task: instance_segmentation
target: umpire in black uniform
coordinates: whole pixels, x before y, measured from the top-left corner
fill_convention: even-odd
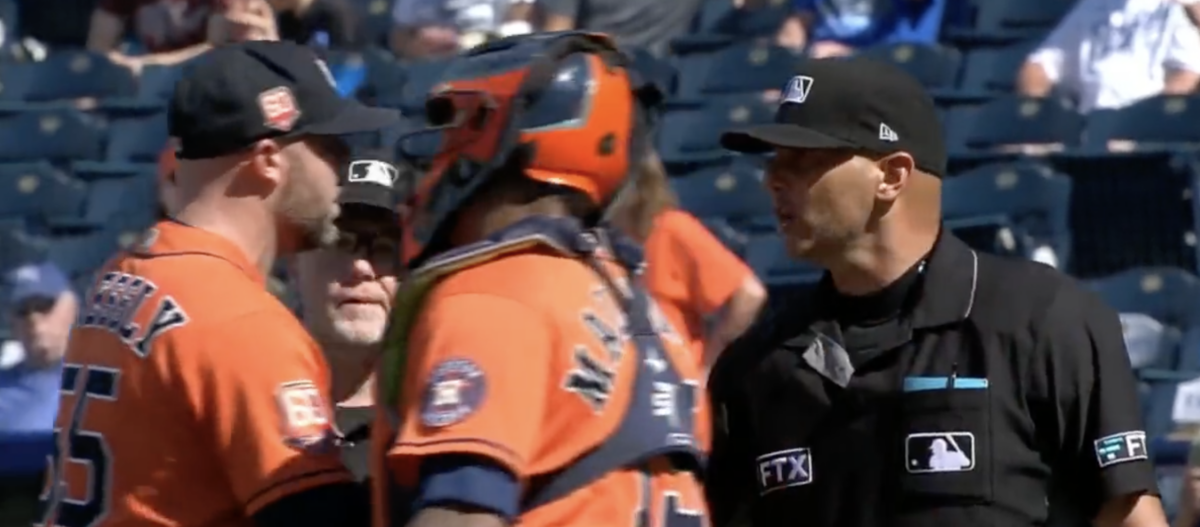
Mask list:
[[[1135,384],[1116,313],[1072,279],[1043,264],[977,253],[940,226],[941,181],[946,169],[946,146],[932,99],[914,79],[893,66],[860,58],[807,61],[788,83],[774,123],[725,133],[721,144],[739,152],[774,152],[766,179],[787,248],[793,256],[815,262],[828,271],[818,285],[799,293],[725,351],[709,379],[715,414],[714,446],[706,484],[714,525],[834,527],[952,527],[1077,525],[1166,527],[1148,453]]]

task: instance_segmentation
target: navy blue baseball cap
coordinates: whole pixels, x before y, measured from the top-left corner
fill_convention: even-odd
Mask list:
[[[182,159],[211,158],[242,151],[262,139],[296,137],[309,135],[339,136],[377,131],[396,124],[400,119],[399,111],[366,106],[356,100],[340,97],[327,65],[309,48],[292,42],[274,41],[251,41],[215,47],[189,65],[176,85],[169,105],[168,118],[170,136],[178,139],[177,156]]]
[[[71,283],[62,270],[52,263],[46,262],[37,264],[29,264],[18,267],[7,274],[6,279],[12,288],[9,300],[9,309],[15,309],[30,300],[38,298],[55,299],[71,289]]]

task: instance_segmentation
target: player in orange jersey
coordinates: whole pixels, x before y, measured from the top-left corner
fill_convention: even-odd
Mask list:
[[[651,322],[657,308],[641,284],[642,251],[599,221],[624,186],[648,142],[646,107],[658,92],[640,83],[606,37],[572,32],[505,38],[467,53],[452,65],[428,103],[427,113],[443,134],[442,146],[416,194],[410,225],[422,248],[398,296],[377,377],[379,418],[375,425],[376,525],[428,526],[699,526],[708,524],[697,471],[702,457],[696,441],[694,416],[703,398],[697,394],[701,373],[685,344]],[[407,511],[380,497],[399,488],[415,495]]]
[[[657,155],[651,154],[643,159],[631,199],[623,201],[613,215],[615,224],[644,244],[648,265],[646,284],[649,291],[660,302],[668,319],[682,332],[681,337],[688,342],[706,371],[725,348],[754,322],[766,299],[765,288],[749,267],[718,240],[698,219],[677,207],[677,199],[669,184],[665,170]]]
[[[177,201],[172,220],[160,222],[134,247],[100,269],[85,298],[66,353],[52,478],[46,492],[44,525],[71,527],[160,526],[353,526],[367,523],[365,496],[339,461],[327,398],[329,372],[319,350],[291,312],[266,290],[265,279],[277,255],[336,241],[337,170],[345,149],[338,135],[376,130],[397,121],[395,112],[369,108],[338,98],[322,64],[306,47],[276,42],[255,42],[217,48],[198,60],[178,83],[169,108],[170,134],[179,139],[179,164],[171,182]]]

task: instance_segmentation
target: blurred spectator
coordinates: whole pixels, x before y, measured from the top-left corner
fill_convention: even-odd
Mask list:
[[[393,50],[399,57],[415,59],[432,59],[448,57],[461,50],[481,43],[493,35],[522,32],[512,32],[513,25],[502,27],[511,4],[522,4],[527,0],[396,0],[392,13],[394,25],[391,41]]]
[[[1040,46],[1030,56],[1018,75],[1017,86],[1021,95],[1046,96],[1054,89],[1077,100],[1080,112],[1121,107],[1161,93],[1179,94],[1192,92],[1200,81],[1200,31],[1190,23],[1183,7],[1175,0],[1080,0]]]
[[[19,516],[0,519],[4,525],[15,525],[14,521],[22,519],[24,525],[30,525],[36,513],[38,497],[42,489],[47,456],[51,454],[53,446],[53,427],[57,411],[62,359],[77,309],[77,301],[66,276],[52,263],[26,265],[11,271],[7,277],[13,288],[6,307],[13,323],[15,336],[23,352],[22,361],[7,370],[0,370],[0,451],[5,452],[0,458],[0,506],[7,516]]]
[[[648,264],[646,286],[681,339],[692,349],[698,362],[707,371],[722,350],[745,331],[755,319],[766,300],[766,290],[750,268],[726,247],[695,217],[679,208],[664,168],[657,155],[651,155],[639,166],[639,176],[629,194],[614,208],[613,223],[644,245]]]
[[[686,33],[703,0],[536,0],[536,12],[542,19],[542,29],[546,31],[581,29],[609,34],[622,46],[643,48],[658,56],[668,54],[670,41]]]
[[[857,49],[896,42],[936,43],[947,0],[793,0],[794,14],[785,21],[777,36],[777,45],[798,51],[806,49],[808,54],[817,58],[849,55]]]
[[[268,0],[275,12],[280,39],[293,41],[319,48],[346,49],[357,49],[362,43],[358,30],[358,12],[345,0]]]
[[[265,0],[100,0],[91,17],[86,46],[92,50],[109,54],[110,58],[138,73],[147,65],[169,65],[181,63],[201,54],[213,45],[230,41],[279,39],[273,12]],[[118,51],[127,30],[131,30],[148,53],[144,55],[131,55]]]

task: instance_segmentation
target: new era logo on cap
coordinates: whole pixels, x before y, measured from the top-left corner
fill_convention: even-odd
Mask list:
[[[372,183],[392,188],[398,177],[398,171],[395,166],[385,162],[376,160],[359,160],[351,162],[349,173],[348,182],[353,183]]]
[[[814,78],[807,76],[794,76],[788,82],[783,92],[782,102],[787,103],[804,103],[807,98],[814,83]]]
[[[899,140],[899,136],[885,123],[881,123],[879,129],[879,139],[883,141],[891,142],[895,142]]]

